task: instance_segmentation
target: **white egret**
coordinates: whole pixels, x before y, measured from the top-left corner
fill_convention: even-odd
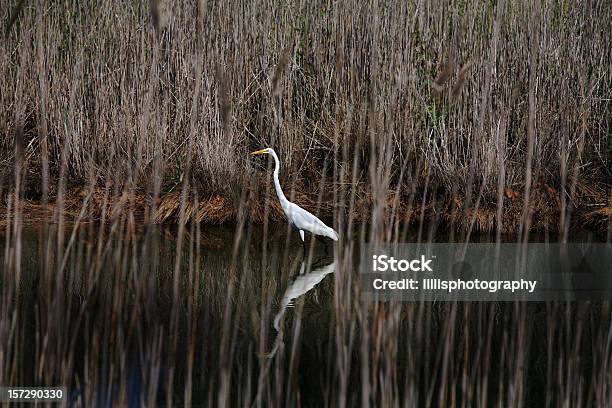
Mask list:
[[[337,242],[338,236],[335,230],[329,227],[314,215],[300,207],[296,204],[289,201],[285,196],[281,188],[279,180],[279,175],[280,163],[277,155],[271,147],[250,153],[252,155],[269,154],[275,159],[275,167],[273,176],[276,192],[284,212],[289,222],[295,226],[299,231],[301,238],[304,244],[304,231],[308,231],[314,235],[318,235],[328,237]]]

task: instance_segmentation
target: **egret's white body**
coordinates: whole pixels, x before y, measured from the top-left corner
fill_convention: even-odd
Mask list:
[[[329,227],[314,215],[300,207],[296,204],[289,201],[285,196],[281,188],[279,180],[280,161],[274,150],[269,148],[250,153],[253,155],[264,154],[269,154],[275,159],[275,167],[273,176],[276,192],[284,212],[289,222],[291,223],[299,230],[302,241],[304,241],[304,231],[308,231],[314,235],[324,236],[332,239],[338,241],[338,236],[335,230]]]

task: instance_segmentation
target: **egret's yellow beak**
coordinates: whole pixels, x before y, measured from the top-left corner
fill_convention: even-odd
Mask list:
[[[261,154],[265,154],[269,153],[265,150],[267,149],[264,149],[260,150],[250,153],[251,155],[252,156]]]

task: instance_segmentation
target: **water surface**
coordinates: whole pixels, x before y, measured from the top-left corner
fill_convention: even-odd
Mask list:
[[[298,236],[283,225],[272,225],[267,228],[189,227],[182,235],[177,228],[155,228],[132,233],[120,227],[100,231],[89,225],[68,233],[59,240],[56,229],[26,228],[22,236],[22,265],[18,286],[15,280],[15,270],[5,266],[2,282],[3,333],[11,334],[4,341],[3,382],[15,385],[68,386],[71,406],[169,405],[322,406],[377,404],[432,405],[451,397],[468,405],[496,403],[507,405],[519,400],[538,405],[547,403],[544,390],[559,385],[558,369],[572,367],[572,377],[579,385],[564,385],[579,398],[597,398],[593,379],[609,366],[600,362],[610,328],[610,312],[607,304],[427,303],[371,303],[359,301],[359,276],[355,268],[357,240],[340,248],[330,241],[309,243],[305,253]],[[558,402],[568,397],[559,393]]]

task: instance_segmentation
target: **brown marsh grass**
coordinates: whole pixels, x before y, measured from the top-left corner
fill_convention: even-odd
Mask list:
[[[242,193],[263,191],[270,181],[254,170],[245,153],[264,146],[275,147],[283,163],[283,185],[308,198],[310,210],[321,195],[324,213],[332,215],[340,203],[349,204],[352,191],[365,219],[377,195],[396,195],[399,202],[408,202],[413,188],[429,202],[444,203],[448,213],[456,196],[469,207],[480,197],[479,208],[497,209],[499,186],[518,192],[524,208],[502,218],[509,232],[529,215],[526,209],[551,219],[546,226],[555,229],[573,219],[567,207],[586,215],[609,205],[611,147],[609,121],[611,7],[607,1],[579,2],[401,2],[384,4],[352,2],[268,2],[134,3],[57,1],[48,4],[12,0],[3,8],[4,40],[0,45],[0,133],[0,166],[6,183],[12,184],[17,137],[24,153],[23,193],[26,198],[42,202],[57,197],[61,173],[67,190],[86,187],[93,175],[99,187],[109,183],[120,192],[126,182],[145,195],[158,196],[178,191],[189,166],[190,185],[204,201],[211,197],[228,201],[235,222]],[[554,197],[536,207],[533,194],[545,194],[548,188]],[[373,169],[385,173],[378,192],[372,185]],[[263,207],[261,193],[248,200],[255,208]],[[579,194],[587,186],[596,194]],[[228,219],[225,213],[208,221]]]
[[[67,385],[74,406],[229,406],[606,406],[611,398],[612,329],[610,303],[362,303],[354,260],[362,242],[500,241],[529,240],[533,229],[543,230],[542,240],[577,240],[577,225],[590,225],[609,242],[612,236],[609,114],[611,9],[609,2],[307,2],[91,3],[66,0],[48,3],[12,1],[2,11],[6,39],[0,43],[0,163],[4,245],[0,281],[0,385]],[[273,322],[283,290],[299,269],[301,250],[285,224],[271,222],[279,216],[268,164],[248,159],[248,151],[272,145],[283,160],[282,183],[289,197],[333,224],[342,237],[333,250],[336,272],[318,288],[319,304],[311,297],[299,299],[274,334]],[[222,215],[218,222],[232,220],[230,234],[203,224]],[[312,242],[306,262],[315,264],[321,246]],[[167,220],[180,221],[169,231],[154,224]]]

